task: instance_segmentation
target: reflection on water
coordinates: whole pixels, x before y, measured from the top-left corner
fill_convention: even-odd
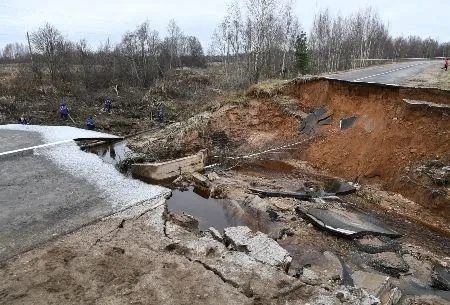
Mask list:
[[[114,143],[109,143],[101,145],[86,148],[86,151],[98,155],[104,162],[115,165],[126,158],[126,154],[132,152],[126,145],[126,141],[121,141]]]
[[[183,212],[196,217],[199,221],[199,229],[204,230],[210,227],[214,227],[219,230],[232,226],[247,226],[254,231],[260,231],[266,233],[270,232],[271,224],[265,212],[252,209],[243,209],[240,204],[235,201],[226,199],[218,199],[210,198],[208,193],[198,188],[191,188],[187,191],[175,190],[172,192],[172,196],[167,203],[169,211],[179,213]]]

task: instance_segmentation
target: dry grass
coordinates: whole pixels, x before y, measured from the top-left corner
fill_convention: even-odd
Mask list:
[[[273,80],[268,80],[260,82],[254,85],[253,85],[247,90],[246,95],[250,97],[272,97],[279,94],[282,94],[285,87],[285,86],[289,84],[291,82],[289,80],[285,80],[271,79]]]
[[[443,71],[440,76],[439,83],[439,88],[442,89],[446,90],[450,90],[450,70],[448,71]]]

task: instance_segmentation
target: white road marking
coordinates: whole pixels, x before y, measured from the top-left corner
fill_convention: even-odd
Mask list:
[[[74,140],[69,139],[71,140],[65,140],[51,143],[34,146],[10,151],[0,153],[0,158],[6,156],[12,155],[28,151],[31,151],[36,149],[43,148],[51,146],[58,145],[71,142]]]
[[[375,74],[368,76],[360,78],[353,80],[354,81],[362,81],[362,80],[370,78],[387,74],[395,72],[401,70],[417,66],[421,65],[426,64],[425,61],[424,63],[420,63],[399,68],[388,71],[381,73]]]

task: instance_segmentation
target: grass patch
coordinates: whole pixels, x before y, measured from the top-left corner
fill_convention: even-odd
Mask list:
[[[439,84],[439,88],[441,89],[450,90],[450,70],[448,71],[442,71],[441,76],[440,74]]]
[[[272,97],[274,96],[282,93],[284,88],[289,82],[290,81],[285,80],[281,80],[271,79],[273,80],[269,80],[263,81],[251,86],[246,93],[247,96],[252,97]]]

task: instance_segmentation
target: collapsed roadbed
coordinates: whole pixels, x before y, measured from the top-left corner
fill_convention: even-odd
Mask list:
[[[433,105],[450,105],[450,92],[431,89],[418,89],[376,84],[353,83],[322,78],[312,78],[280,83],[276,87],[254,86],[245,96],[221,103],[214,110],[128,140],[128,145],[140,154],[136,160],[161,162],[194,154],[204,148],[208,149],[208,163],[213,165],[202,174],[183,173],[169,185],[180,192],[195,192],[211,200],[206,204],[219,204],[227,219],[238,224],[206,229],[201,226],[205,216],[172,211],[171,199],[150,209],[138,206],[3,263],[1,271],[0,297],[8,304],[32,304],[39,293],[44,303],[80,303],[204,304],[446,304],[450,302],[448,274],[450,244],[449,209],[450,122],[448,108]],[[429,102],[434,104],[411,105],[403,99]]]

